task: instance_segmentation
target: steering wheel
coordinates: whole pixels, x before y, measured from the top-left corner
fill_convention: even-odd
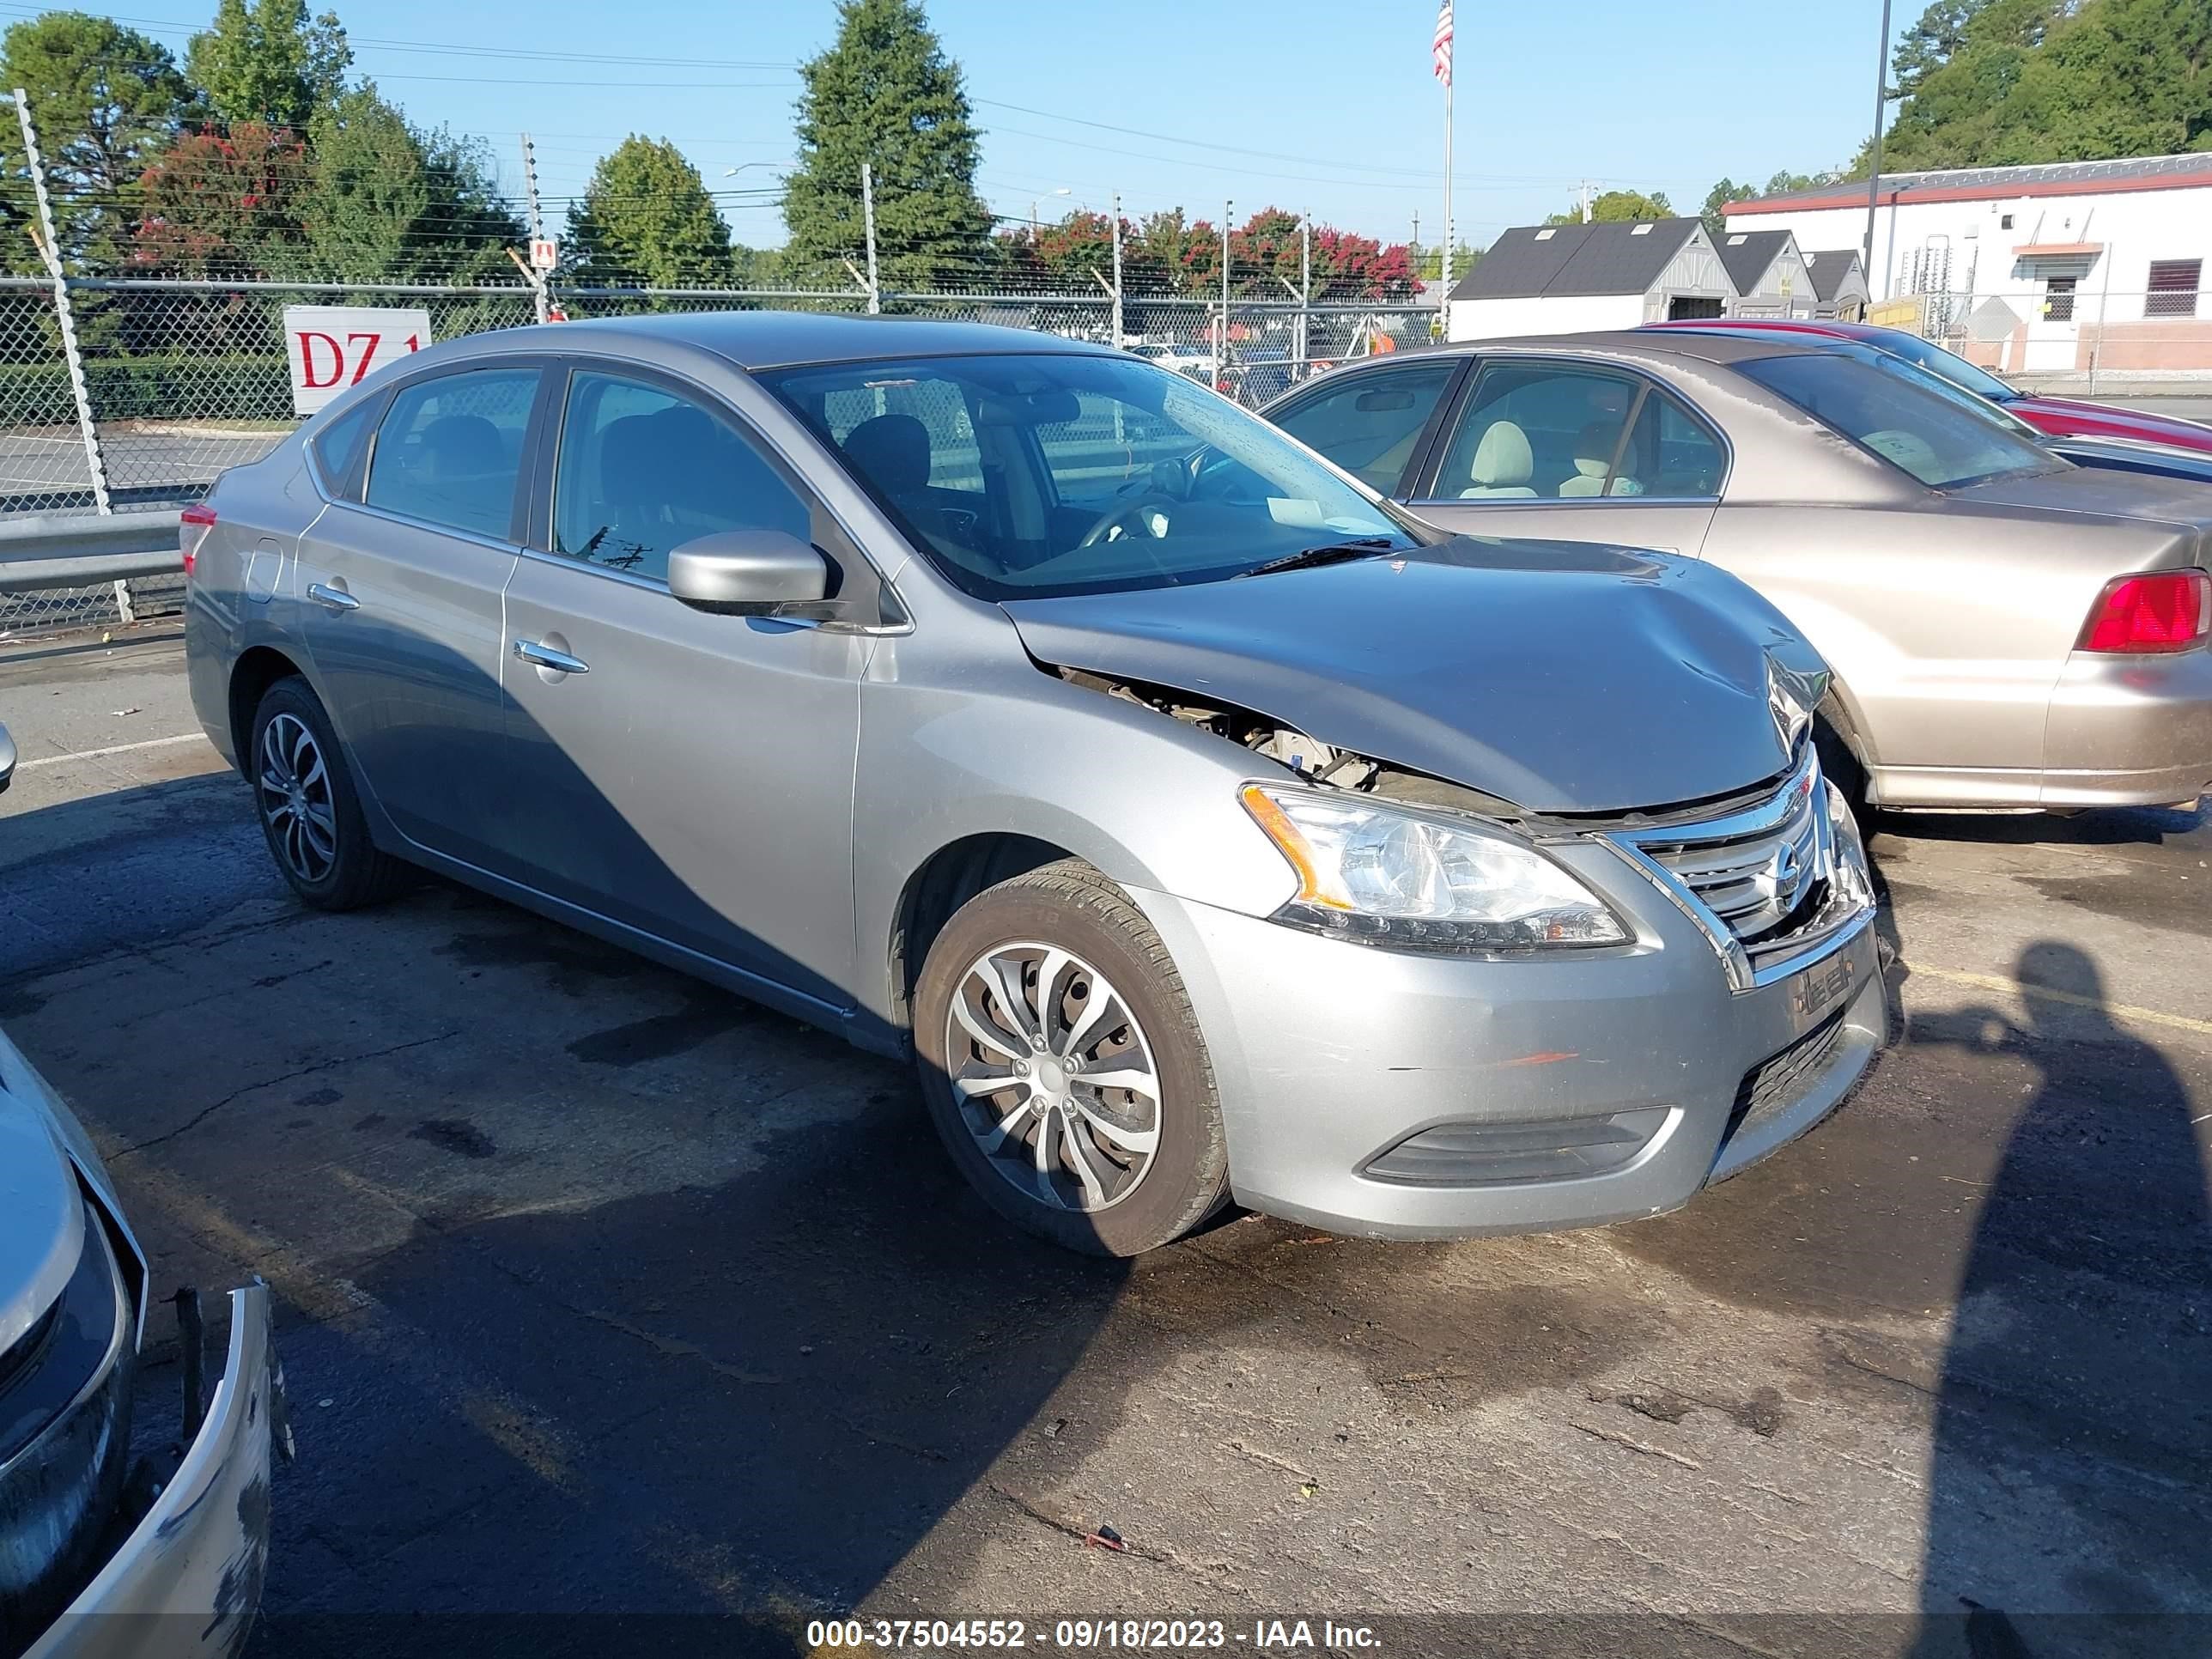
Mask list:
[[[1145,514],[1152,511],[1165,510],[1170,514],[1184,504],[1159,491],[1149,491],[1140,496],[1112,506],[1097,519],[1075,545],[1079,548],[1088,548],[1108,539],[1111,532],[1119,527],[1127,534],[1141,524],[1146,539],[1158,539]]]

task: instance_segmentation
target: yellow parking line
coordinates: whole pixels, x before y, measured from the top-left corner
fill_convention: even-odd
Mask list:
[[[2203,1036],[2212,1036],[2212,1021],[2107,1001],[2096,998],[2044,987],[2006,976],[1928,966],[1917,963],[1907,963],[1910,974],[1983,990],[2003,992],[2105,1012],[2114,1018],[2184,1030]]]

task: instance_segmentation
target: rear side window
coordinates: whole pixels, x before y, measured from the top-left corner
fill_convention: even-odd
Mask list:
[[[378,430],[364,503],[447,528],[510,541],[530,414],[541,374],[534,368],[475,370],[418,381],[396,393]]]
[[[1442,463],[1433,495],[1440,499],[1489,500],[1571,499],[1598,495],[1604,491],[1639,388],[1635,381],[1608,373],[1545,363],[1494,364],[1483,370]]]
[[[687,541],[726,531],[774,529],[811,541],[811,508],[732,426],[696,403],[647,383],[596,372],[578,372],[571,381],[556,465],[553,550],[569,558],[665,582],[670,550]]]
[[[381,399],[370,395],[334,420],[323,425],[310,441],[323,481],[333,494],[349,501],[359,498],[356,470],[367,443]]]
[[[1918,383],[1923,371],[1880,355],[1825,351],[1740,362],[1735,369],[1932,489],[1955,488],[1992,478],[2053,470],[2063,464],[2040,446],[2017,436],[1995,411],[1984,412],[1961,398],[1938,393]]]
[[[1718,495],[1726,465],[1723,451],[1711,433],[1670,396],[1655,390],[1647,395],[1606,489],[1606,495],[1675,500],[1713,498]]]
[[[1276,417],[1277,425],[1382,494],[1395,493],[1421,434],[1452,376],[1453,364],[1443,362],[1358,375]]]

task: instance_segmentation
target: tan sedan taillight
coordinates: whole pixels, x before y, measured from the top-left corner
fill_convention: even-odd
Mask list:
[[[2084,626],[2075,647],[2081,651],[2104,653],[2168,653],[2188,648],[2212,635],[2212,578],[2201,569],[2150,573],[2120,577],[2107,584]]]

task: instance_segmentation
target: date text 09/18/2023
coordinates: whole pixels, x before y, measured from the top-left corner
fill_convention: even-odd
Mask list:
[[[1069,1651],[1182,1651],[1243,1648],[1261,1651],[1379,1651],[1381,1640],[1370,1626],[1337,1623],[1332,1619],[1255,1619],[1234,1623],[1218,1619],[1119,1617],[1030,1620],[1007,1619],[854,1619],[811,1621],[805,1632],[810,1651],[885,1650],[924,1652],[1033,1648]]]

